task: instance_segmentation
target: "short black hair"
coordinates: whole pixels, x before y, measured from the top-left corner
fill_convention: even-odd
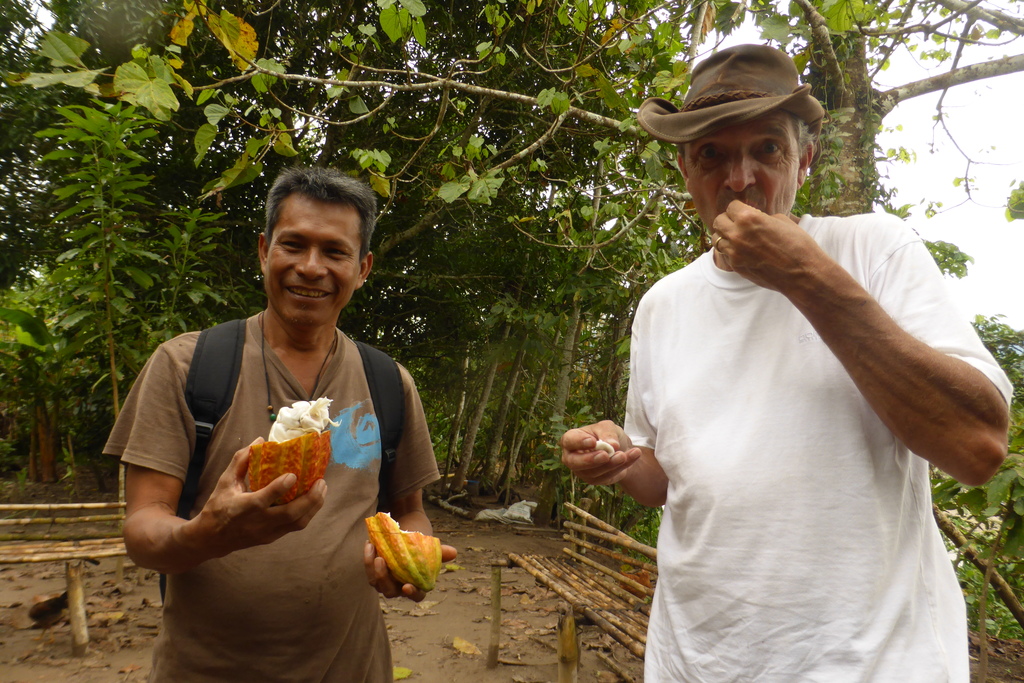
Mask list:
[[[376,223],[377,205],[376,194],[366,183],[335,169],[315,166],[294,166],[284,170],[278,175],[269,191],[266,204],[265,238],[268,243],[272,241],[273,231],[280,217],[281,206],[285,199],[293,194],[299,194],[314,200],[350,206],[356,210],[360,219],[360,260],[369,253],[371,240]]]

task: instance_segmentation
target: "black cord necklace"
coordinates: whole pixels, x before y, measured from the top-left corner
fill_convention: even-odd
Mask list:
[[[265,353],[265,338],[263,322],[264,313],[260,312],[259,322],[261,333],[261,355],[264,372],[267,401],[267,407],[270,421],[274,422],[277,416],[272,404],[271,399],[269,381],[269,375]],[[335,333],[334,338],[330,347],[322,362],[315,379],[312,391],[315,392],[320,380],[323,371],[337,344],[337,333]],[[309,400],[313,401],[313,396],[310,394]]]

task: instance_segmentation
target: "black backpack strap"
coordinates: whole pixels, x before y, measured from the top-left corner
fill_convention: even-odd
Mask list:
[[[185,397],[195,422],[196,442],[189,464],[177,510],[177,516],[187,519],[198,495],[200,477],[205,466],[206,452],[214,427],[231,405],[241,365],[245,334],[245,319],[238,319],[201,331],[193,356],[186,384]]]
[[[381,463],[379,479],[378,510],[390,510],[390,480],[396,457],[398,444],[401,439],[404,423],[404,392],[402,379],[397,363],[385,353],[369,345],[356,341],[361,357],[363,366],[380,431],[381,447]]]
[[[231,404],[240,370],[245,336],[245,319],[231,321],[203,330],[200,334],[195,348],[186,382],[185,399],[195,422],[196,432],[196,444],[192,453],[177,508],[177,516],[187,519],[198,495],[199,483],[205,464],[207,449],[214,427]],[[166,589],[166,576],[162,573],[159,578],[160,595],[163,600]]]

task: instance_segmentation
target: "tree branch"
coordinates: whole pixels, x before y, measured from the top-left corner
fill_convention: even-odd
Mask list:
[[[824,60],[825,71],[830,82],[835,84],[836,90],[839,95],[838,101],[845,102],[848,94],[846,80],[844,76],[843,69],[833,48],[831,40],[831,35],[825,19],[808,0],[794,0],[804,12],[811,29],[814,44],[818,49]]]
[[[1024,55],[1014,55],[978,64],[969,65],[941,74],[894,88],[880,93],[876,99],[876,107],[879,114],[884,117],[901,102],[916,97],[972,82],[985,79],[1024,71]]]
[[[1024,35],[1024,20],[997,10],[988,10],[977,6],[977,2],[968,3],[961,0],[936,0],[939,4],[954,12],[963,14],[973,20],[984,22],[1003,30],[1019,35]]]

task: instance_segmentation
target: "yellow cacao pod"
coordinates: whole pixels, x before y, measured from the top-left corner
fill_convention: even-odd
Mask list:
[[[331,457],[330,432],[324,431],[319,433],[311,432],[299,437],[281,442],[267,442],[251,445],[249,452],[250,459],[248,471],[251,490],[256,491],[268,485],[278,477],[288,472],[296,473],[297,481],[289,491],[274,503],[279,504],[286,503],[307,492],[317,480],[323,477]]]
[[[401,582],[412,584],[425,592],[433,589],[441,568],[441,544],[438,538],[413,531],[409,532],[401,530],[399,525],[387,512],[379,512],[375,515],[365,519],[370,539],[379,555],[384,559],[393,576]]]

